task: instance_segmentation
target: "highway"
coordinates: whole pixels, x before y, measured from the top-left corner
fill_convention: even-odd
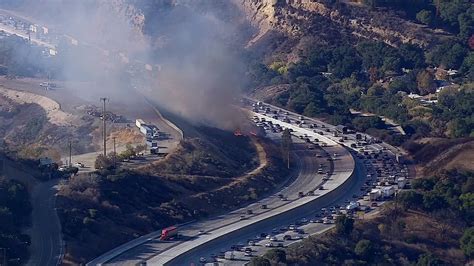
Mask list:
[[[267,104],[256,108],[257,101],[247,100],[246,107],[257,124],[265,129],[268,137],[278,141],[281,135],[274,125],[291,129],[294,138],[297,177],[292,183],[270,196],[246,207],[205,221],[193,222],[179,227],[182,239],[171,241],[158,241],[159,232],[155,232],[138,242],[124,244],[119,251],[109,252],[92,261],[88,265],[104,264],[111,265],[135,265],[140,263],[150,265],[181,265],[198,264],[204,261],[214,261],[233,246],[246,246],[250,239],[257,243],[252,249],[255,255],[264,253],[271,240],[259,240],[257,236],[263,232],[274,235],[279,240],[274,243],[285,246],[309,235],[320,233],[331,228],[330,222],[323,224],[313,216],[328,219],[333,215],[321,214],[321,209],[331,207],[332,213],[340,213],[334,206],[343,209],[349,201],[358,200],[362,203],[365,193],[377,185],[367,185],[380,180],[387,180],[385,176],[403,173],[403,169],[394,165],[394,160],[397,149],[363,134],[358,138],[355,133],[338,133],[336,127],[314,119],[307,118]],[[221,258],[217,261],[239,265],[245,264],[250,258],[241,251],[235,251],[235,257],[239,261],[226,261]],[[303,229],[304,233],[299,234],[288,229],[291,224],[298,224],[298,229]],[[306,194],[310,192],[315,194],[300,197],[300,193]],[[261,209],[262,204],[268,205],[268,209]],[[380,153],[385,160],[376,159]],[[283,240],[285,233],[291,239]],[[351,151],[343,146],[352,146]],[[248,214],[248,210],[252,210],[252,214]],[[301,125],[301,120],[306,121]]]
[[[295,138],[295,152],[298,164],[297,170],[298,174],[294,182],[271,196],[249,206],[215,218],[210,220],[188,224],[179,228],[180,232],[187,241],[169,242],[161,241],[151,238],[139,245],[131,244],[131,249],[118,254],[112,259],[113,255],[107,253],[95,260],[91,261],[89,265],[101,264],[120,265],[133,265],[147,260],[150,265],[166,264],[171,260],[181,257],[178,255],[207,243],[219,240],[217,245],[209,250],[220,249],[230,246],[229,242],[223,241],[221,235],[229,235],[233,232],[239,232],[240,228],[265,227],[275,227],[297,217],[293,214],[288,217],[282,217],[281,214],[302,206],[309,206],[308,204],[318,198],[322,198],[347,180],[354,169],[354,161],[349,151],[331,140],[327,139],[328,145],[322,149],[308,149],[307,144],[300,140]],[[323,180],[324,175],[316,174],[320,167],[331,173],[331,179]],[[301,192],[305,194],[311,191],[317,196],[308,196],[301,198],[297,195]],[[339,157],[335,160],[328,160],[335,152]],[[281,194],[289,200],[283,202],[277,194]],[[269,134],[271,138],[278,139],[280,134]],[[253,215],[246,215],[248,209],[253,211]],[[269,208],[264,210],[259,207],[264,204]],[[322,183],[325,190],[318,190]],[[255,235],[255,229],[251,229],[251,235]],[[206,251],[200,256],[213,253]],[[245,215],[245,219],[241,219],[241,215]],[[185,257],[182,262],[187,263]],[[153,256],[159,252],[159,256]],[[177,264],[173,260],[172,264]],[[183,263],[179,260],[178,264]]]

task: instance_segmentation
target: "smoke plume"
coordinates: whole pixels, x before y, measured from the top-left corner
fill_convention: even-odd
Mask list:
[[[68,35],[58,41],[57,78],[94,83],[81,89],[81,95],[109,95],[116,101],[120,101],[125,104],[130,100],[130,91],[134,89],[147,91],[147,96],[152,98],[163,107],[196,123],[230,129],[238,127],[242,118],[232,105],[239,99],[244,75],[242,59],[240,55],[242,44],[241,24],[234,19],[239,16],[237,9],[226,1],[206,0],[189,1],[163,0],[152,1],[144,0],[24,0],[20,8],[47,22],[57,31]]]

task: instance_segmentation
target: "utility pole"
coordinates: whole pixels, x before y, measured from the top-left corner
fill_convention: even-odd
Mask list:
[[[72,165],[72,142],[73,141],[69,140],[69,167],[73,166]]]
[[[289,130],[287,129],[286,128],[283,132],[282,137],[282,142],[281,144],[283,156],[286,157],[287,167],[289,170],[290,166],[290,152],[292,144],[291,134]]]
[[[104,97],[99,99],[103,102],[102,114],[103,126],[103,154],[105,158],[107,156],[106,145],[106,101],[110,100],[109,99]]]
[[[113,164],[115,169],[116,167],[116,155],[117,157],[116,150],[116,137],[113,137]]]

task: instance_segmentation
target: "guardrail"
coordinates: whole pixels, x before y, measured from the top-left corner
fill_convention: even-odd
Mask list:
[[[86,266],[102,265],[122,254],[127,251],[138,246],[147,242],[153,239],[155,239],[161,236],[161,229],[160,229],[132,240],[121,245],[94,259],[86,264]],[[190,223],[195,222],[195,220],[187,222],[175,226],[178,227],[183,226]]]
[[[181,139],[184,139],[184,132],[178,127],[173,123],[164,117],[161,113],[155,106],[155,105],[148,100],[144,95],[142,95],[147,103],[157,114],[160,118],[161,119],[169,126],[179,133]]]

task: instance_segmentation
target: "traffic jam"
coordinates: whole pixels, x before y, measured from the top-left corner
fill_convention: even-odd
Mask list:
[[[338,154],[327,154],[323,149],[331,144],[320,140],[327,138],[349,149],[357,163],[364,167],[365,181],[358,192],[348,196],[342,201],[330,206],[326,206],[308,215],[308,217],[296,220],[292,223],[278,228],[269,228],[269,232],[261,232],[245,243],[237,243],[231,246],[226,250],[222,250],[217,254],[211,254],[210,258],[201,257],[199,261],[205,263],[240,261],[248,261],[251,257],[264,254],[270,248],[284,248],[313,234],[321,233],[333,227],[338,216],[346,215],[355,219],[363,218],[366,214],[375,210],[386,201],[393,199],[398,190],[405,188],[409,185],[408,167],[400,162],[400,158],[392,147],[370,136],[352,131],[345,127],[331,125],[290,112],[261,102],[245,99],[243,105],[251,105],[251,110],[256,114],[252,118],[253,122],[270,136],[279,135],[285,130],[284,124],[272,122],[276,120],[293,125],[299,128],[309,130],[319,135],[320,139],[312,137],[305,133],[289,128],[295,143],[306,143],[308,149],[321,151],[315,153],[318,158],[327,157],[327,160],[337,160]],[[323,180],[332,174],[324,168],[325,164],[321,164],[316,174],[324,174]],[[287,200],[283,194],[277,194],[281,200]],[[307,196],[300,192],[299,197]]]

